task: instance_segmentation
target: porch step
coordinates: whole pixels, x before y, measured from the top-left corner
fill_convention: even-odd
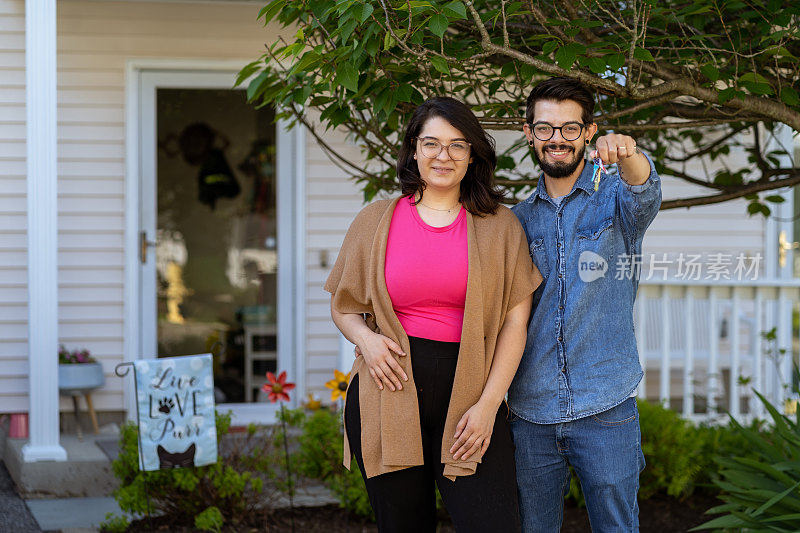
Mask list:
[[[25,498],[51,498],[104,497],[110,495],[118,485],[111,467],[111,462],[95,441],[108,439],[110,435],[85,435],[82,441],[71,435],[61,435],[60,443],[67,453],[67,462],[44,462],[24,463],[22,459],[22,448],[28,439],[8,439],[0,428],[0,440],[5,440],[4,453],[2,458],[21,495]]]

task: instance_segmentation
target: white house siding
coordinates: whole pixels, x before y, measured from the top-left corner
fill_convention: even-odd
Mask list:
[[[307,257],[307,286],[306,290],[307,304],[307,385],[310,391],[326,391],[321,394],[322,399],[329,397],[329,393],[323,384],[333,377],[332,369],[337,366],[339,343],[338,331],[330,318],[330,295],[322,287],[335,260],[347,229],[358,211],[364,206],[363,195],[354,181],[349,178],[345,171],[334,165],[311,135],[307,134],[309,141],[306,151],[307,163]],[[356,146],[345,141],[343,134],[331,133],[323,136],[327,144],[356,161],[361,159],[360,152]],[[349,367],[339,369],[345,373],[349,371]]]
[[[25,150],[26,127],[25,92],[25,22],[23,1],[0,0],[0,192],[0,287],[0,412],[27,410],[27,298],[26,173]]]
[[[86,347],[103,363],[107,385],[93,396],[97,410],[121,410],[123,381],[113,375],[114,366],[123,359],[123,319],[125,147],[124,103],[126,62],[131,58],[256,59],[263,51],[265,43],[277,34],[256,21],[260,3],[117,2],[60,0],[57,7],[58,43],[59,297],[60,341],[70,347]],[[0,0],[0,205],[0,412],[28,411],[25,170],[24,0]],[[62,400],[61,409],[72,408],[67,399]],[[310,369],[320,365],[310,361]]]

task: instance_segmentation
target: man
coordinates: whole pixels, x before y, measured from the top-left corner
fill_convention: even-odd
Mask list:
[[[633,138],[617,133],[597,138],[592,156],[599,155],[605,166],[616,164],[619,172],[601,173],[597,182],[594,163],[585,159],[587,147],[599,128],[593,123],[594,101],[592,93],[580,83],[567,78],[552,78],[538,84],[528,97],[524,132],[543,173],[535,193],[512,209],[525,229],[533,260],[545,279],[535,293],[525,352],[509,392],[517,473],[523,527],[526,532],[559,532],[563,515],[563,498],[569,486],[569,464],[575,469],[584,493],[593,531],[638,531],[638,503],[639,474],[644,466],[635,396],[642,374],[634,335],[633,308],[638,282],[638,265],[644,233],[661,206],[660,181],[649,158],[639,151]]]

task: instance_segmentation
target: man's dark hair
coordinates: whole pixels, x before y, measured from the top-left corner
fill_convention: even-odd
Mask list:
[[[494,139],[484,130],[471,110],[463,103],[451,97],[434,97],[427,100],[417,107],[407,125],[399,152],[396,168],[403,196],[419,193],[421,200],[425,185],[420,175],[417,162],[413,157],[415,152],[416,140],[426,122],[433,117],[441,117],[462,133],[471,146],[470,156],[474,159],[469,165],[460,187],[460,200],[466,209],[474,215],[494,214],[504,197],[494,184],[494,172],[497,161]]]
[[[565,77],[553,77],[538,83],[532,90],[527,100],[526,113],[526,122],[532,123],[534,118],[534,111],[536,102],[542,100],[554,100],[559,102],[569,100],[577,102],[582,107],[582,122],[586,125],[594,122],[593,118],[595,102],[592,92],[586,85],[574,79]]]

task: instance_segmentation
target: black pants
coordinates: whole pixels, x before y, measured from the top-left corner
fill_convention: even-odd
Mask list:
[[[443,342],[410,337],[410,357],[418,395],[424,456],[424,465],[366,478],[362,457],[360,436],[361,430],[358,391],[358,376],[354,377],[347,393],[345,420],[349,443],[365,481],[370,502],[375,512],[379,532],[436,532],[436,507],[434,482],[438,487],[446,507],[458,532],[509,533],[520,531],[520,524],[513,443],[507,421],[507,408],[504,403],[497,413],[490,444],[474,475],[457,477],[453,482],[443,476],[444,465],[440,462],[442,438],[457,362],[459,343]]]

